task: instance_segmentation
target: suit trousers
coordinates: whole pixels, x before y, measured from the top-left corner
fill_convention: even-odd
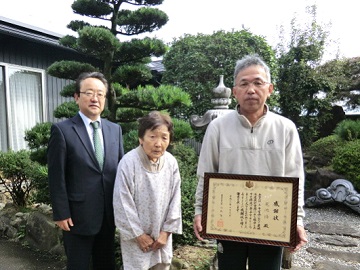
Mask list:
[[[108,224],[108,220],[104,217],[101,229],[96,235],[84,235],[74,234],[63,230],[63,236],[65,251],[67,258],[67,270],[90,270],[90,262],[92,261],[92,270],[115,270],[115,227]]]
[[[228,241],[218,240],[218,248],[217,252],[218,260],[218,264],[219,270],[247,270],[245,269],[254,270],[280,270],[282,261],[282,253],[283,249],[282,247],[265,245],[253,244],[236,242],[232,241]]]

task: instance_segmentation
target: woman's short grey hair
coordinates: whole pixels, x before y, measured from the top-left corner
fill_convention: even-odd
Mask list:
[[[236,62],[234,74],[234,85],[236,85],[236,79],[238,74],[243,70],[251,66],[255,65],[260,66],[265,70],[267,77],[268,82],[271,82],[270,68],[268,66],[257,54],[252,54],[254,55],[247,55],[245,56],[241,59]]]
[[[173,139],[174,135],[174,126],[171,117],[167,114],[157,111],[151,111],[150,113],[138,119],[139,126],[138,131],[138,137],[142,139],[143,139],[147,130],[154,130],[159,127],[159,126],[164,125],[167,127],[170,134],[170,143]]]

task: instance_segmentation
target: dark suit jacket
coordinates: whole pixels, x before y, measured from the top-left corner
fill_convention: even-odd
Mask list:
[[[86,235],[93,235],[99,232],[105,214],[112,226],[114,224],[113,209],[112,203],[114,183],[116,174],[117,166],[124,153],[122,141],[122,131],[120,126],[107,120],[103,119],[101,120],[104,143],[104,161],[103,170],[101,171],[97,162],[93,148],[85,126],[79,114],[74,117],[59,123],[53,124],[51,128],[51,135],[48,147],[48,171],[49,185],[53,211],[53,217],[55,221],[63,220],[71,217],[75,226],[71,227],[71,233]]]

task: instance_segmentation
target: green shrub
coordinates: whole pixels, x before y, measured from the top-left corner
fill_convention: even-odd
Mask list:
[[[313,163],[322,165],[323,166],[329,166],[335,154],[335,149],[340,146],[343,145],[343,142],[338,135],[331,135],[326,137],[318,139],[318,140],[314,142],[307,148],[306,153],[308,155],[312,157],[312,158],[309,165],[310,167]]]
[[[360,120],[352,121],[354,120],[343,120],[345,121],[341,121],[337,126],[334,131],[339,137],[346,141],[350,141],[360,139]]]
[[[49,188],[48,181],[48,173],[47,166],[44,166],[39,164],[35,164],[35,165],[31,170],[29,173],[29,177],[30,177],[33,183],[33,191],[31,195],[31,201],[35,203],[38,203],[51,204]]]
[[[124,152],[126,153],[135,148],[139,145],[138,132],[137,130],[132,130],[127,133],[123,135],[123,142]]]
[[[29,179],[29,175],[31,170],[34,166],[34,162],[31,162],[29,152],[25,150],[21,150],[17,152],[12,151],[0,153],[0,184],[3,185],[7,192],[9,192],[14,204],[19,207],[26,207],[28,202],[30,193],[33,188],[33,182]]]
[[[174,141],[177,142],[185,140],[183,139],[192,138],[193,136],[193,131],[189,122],[189,121],[180,120],[180,119],[173,118],[172,120],[174,125]]]
[[[50,198],[48,184],[48,177],[46,163],[47,165],[47,151],[48,143],[50,138],[51,122],[46,122],[44,123],[39,123],[29,130],[25,131],[25,138],[31,151],[30,154],[30,159],[35,162],[33,168],[29,171],[28,176],[32,179],[33,185],[33,191],[31,195],[31,201],[37,203],[41,203],[50,204]]]
[[[347,143],[342,147],[336,149],[336,152],[332,162],[333,168],[335,172],[344,175],[349,181],[353,183],[354,187],[358,190],[360,190],[360,140],[355,140]]]
[[[178,162],[180,170],[181,175],[182,179],[184,176],[185,178],[190,177],[196,176],[197,165],[198,161],[198,157],[195,151],[192,147],[184,145],[183,143],[176,143],[169,151],[174,155]]]
[[[47,158],[46,153],[48,144],[50,137],[50,131],[52,123],[50,122],[46,122],[44,123],[39,123],[29,130],[28,129],[25,133],[25,140],[26,140],[31,151],[30,156],[31,160],[36,161],[43,165],[47,165]]]
[[[183,225],[183,235],[174,235],[174,247],[185,245],[193,245],[197,240],[193,232],[194,205],[195,199],[195,193],[198,180],[196,176],[197,162],[198,158],[195,151],[191,148],[180,143],[179,144],[175,144],[171,151],[173,155],[174,155],[178,162],[182,181],[181,186],[181,193],[182,197],[181,201]]]
[[[74,116],[78,113],[79,109],[79,108],[75,101],[68,101],[70,102],[65,102],[59,105],[54,111],[54,117],[59,118],[70,118]]]

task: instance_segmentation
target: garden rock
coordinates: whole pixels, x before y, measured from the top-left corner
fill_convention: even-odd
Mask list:
[[[50,251],[60,243],[59,238],[59,231],[52,220],[47,216],[37,211],[35,211],[30,213],[26,223],[26,232],[25,239],[30,247],[38,249],[42,251]]]

